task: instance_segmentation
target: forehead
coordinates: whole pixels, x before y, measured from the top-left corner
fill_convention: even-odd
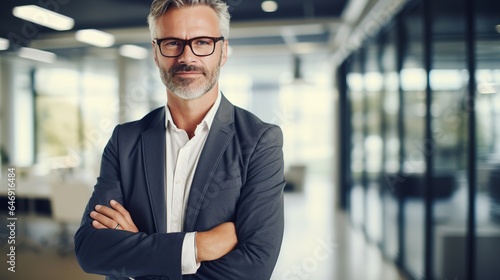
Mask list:
[[[170,8],[157,20],[156,33],[157,38],[168,37],[188,38],[198,36],[220,36],[218,18],[214,10],[207,6],[199,5],[197,6],[178,8]]]

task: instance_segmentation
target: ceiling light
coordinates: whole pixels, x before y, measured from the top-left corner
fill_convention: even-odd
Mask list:
[[[99,30],[93,29],[86,29],[84,30],[80,30],[76,32],[76,39],[81,42],[100,47],[109,47],[113,45],[115,40],[114,35]]]
[[[147,58],[148,54],[148,50],[142,47],[141,47],[134,45],[124,45],[120,47],[119,51],[120,55],[134,59],[138,59],[139,60]]]
[[[29,59],[43,62],[48,63],[52,63],[56,61],[57,56],[53,53],[36,49],[24,47],[20,49],[18,54],[20,57]]]
[[[263,1],[261,5],[262,10],[266,12],[275,12],[278,8],[278,4],[274,1]]]
[[[9,48],[10,44],[9,40],[8,40],[4,38],[0,38],[0,51],[3,50],[7,50]]]
[[[18,6],[13,9],[13,15],[17,17],[28,21],[60,31],[69,30],[73,28],[74,24],[74,20],[71,18],[54,12],[34,5],[28,5],[24,6]]]

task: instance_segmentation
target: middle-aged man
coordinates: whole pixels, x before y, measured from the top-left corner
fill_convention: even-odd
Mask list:
[[[117,126],[103,153],[100,173],[91,198],[85,210],[81,225],[75,236],[75,252],[81,266],[86,272],[105,275],[110,279],[253,279],[269,279],[276,263],[282,242],[284,222],[283,203],[283,188],[285,183],[283,173],[282,134],[278,126],[264,123],[250,113],[234,106],[219,92],[218,81],[219,73],[227,58],[229,23],[228,7],[222,0],[154,0],[148,20],[153,40],[154,59],[166,87],[167,99],[166,105],[151,112],[140,120]]]

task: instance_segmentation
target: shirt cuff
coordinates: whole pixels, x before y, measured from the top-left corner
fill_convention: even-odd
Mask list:
[[[191,274],[195,274],[200,266],[200,263],[196,263],[196,257],[197,253],[196,248],[196,232],[189,232],[191,233],[186,233],[184,239],[182,247],[181,265],[182,269],[182,275]]]

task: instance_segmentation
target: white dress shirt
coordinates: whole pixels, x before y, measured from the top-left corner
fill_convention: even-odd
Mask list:
[[[168,106],[165,106],[166,144],[166,199],[167,233],[183,231],[184,217],[192,182],[199,158],[221,100],[221,93],[219,92],[216,100],[213,106],[207,113],[201,123],[197,125],[193,136],[190,140],[185,130],[179,129],[174,123]],[[196,246],[195,237],[196,233],[192,232],[186,234],[183,242],[182,251],[182,274],[195,274],[200,265],[196,260]]]

